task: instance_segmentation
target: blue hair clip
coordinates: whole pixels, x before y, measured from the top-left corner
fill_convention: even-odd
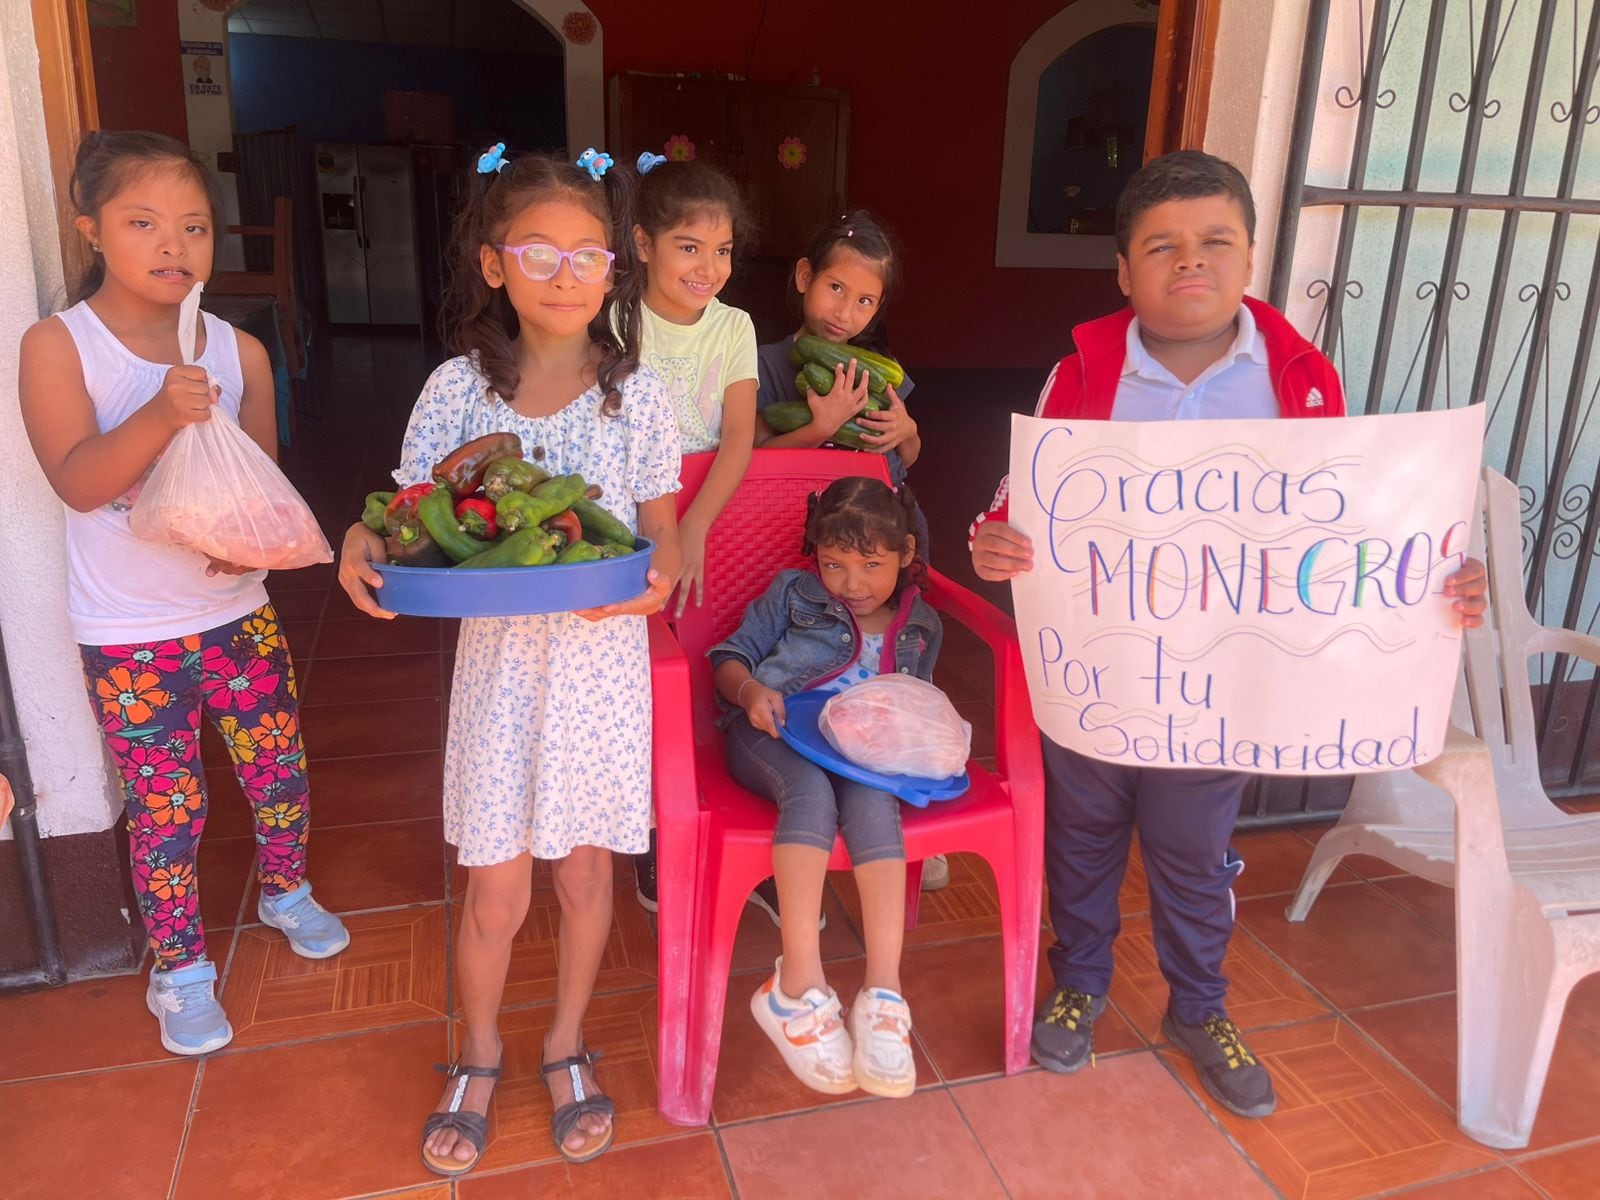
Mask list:
[[[506,147],[504,142],[498,142],[478,158],[477,165],[477,172],[481,174],[494,174],[504,170],[509,164],[504,158]]]
[[[576,161],[576,166],[586,171],[594,181],[600,181],[605,172],[614,165],[614,161],[610,155],[590,147],[585,150]]]
[[[637,170],[643,176],[668,161],[665,155],[645,151],[640,154],[637,160]]]

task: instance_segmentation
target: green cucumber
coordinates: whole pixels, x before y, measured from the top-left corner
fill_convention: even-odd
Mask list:
[[[800,368],[795,380],[796,391],[803,400],[809,392],[814,392],[820,397],[830,394],[837,378],[834,372],[816,363],[808,363]],[[880,384],[875,391],[869,382],[868,398],[864,409],[868,411],[881,411],[888,407],[887,400]]]
[[[790,354],[791,362],[798,367],[810,363],[820,364],[831,373],[836,365],[844,366],[848,370],[850,359],[855,359],[859,368],[864,368],[870,373],[869,388],[880,381],[885,386],[900,387],[906,377],[903,368],[892,359],[847,343],[836,343],[810,334],[796,339]]]
[[[759,416],[775,432],[781,434],[791,432],[805,427],[812,422],[813,417],[809,404],[804,401],[784,401],[767,406],[759,411]]]

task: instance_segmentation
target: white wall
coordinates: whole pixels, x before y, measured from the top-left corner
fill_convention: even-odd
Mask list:
[[[109,829],[119,808],[65,615],[64,521],[61,508],[28,449],[17,400],[18,344],[22,334],[60,292],[61,267],[39,89],[37,59],[28,0],[0,0],[0,209],[9,219],[0,222],[0,444],[7,452],[0,456],[0,621],[43,832],[48,836]]]
[[[1250,294],[1266,299],[1272,263],[1305,34],[1308,0],[1230,0],[1220,7],[1220,20],[1216,38],[1204,149],[1239,166],[1250,181],[1257,210],[1256,249]]]

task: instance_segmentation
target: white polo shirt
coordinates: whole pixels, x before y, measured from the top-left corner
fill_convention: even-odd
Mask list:
[[[1281,415],[1270,377],[1265,342],[1247,306],[1239,306],[1236,337],[1226,353],[1186,386],[1152,357],[1143,344],[1137,317],[1130,323],[1126,337],[1126,355],[1111,414],[1112,420],[1154,420],[1276,418]]]

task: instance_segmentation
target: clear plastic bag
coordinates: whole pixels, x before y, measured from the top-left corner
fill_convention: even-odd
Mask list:
[[[209,420],[181,428],[160,456],[140,492],[130,517],[133,533],[146,540],[170,542],[236,565],[269,570],[291,569],[333,561],[332,549],[308,506],[276,465],[224,410],[214,407]]]
[[[258,569],[290,569],[334,561],[331,548],[309,507],[277,466],[224,409],[214,405],[209,420],[182,427],[158,458],[139,491],[130,518],[132,530],[141,539],[176,544],[233,564]],[[180,313],[180,341],[186,363],[192,363],[200,289],[198,284]]]
[[[842,756],[860,767],[881,773],[940,779],[958,775],[965,770],[971,746],[971,728],[939,688],[912,675],[880,675],[852,686],[830,699],[821,710],[817,725],[831,746]]]

